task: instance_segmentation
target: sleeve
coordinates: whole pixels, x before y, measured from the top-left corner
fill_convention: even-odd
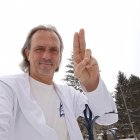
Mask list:
[[[77,119],[79,116],[83,116],[83,111],[85,108],[85,104],[88,104],[88,98],[82,93],[78,91],[73,90],[73,93],[76,93],[74,95],[74,99],[73,103],[74,113]]]
[[[102,79],[100,77],[100,80],[98,86],[94,91],[86,93],[84,94],[87,96],[88,100],[88,104],[92,112],[94,117],[99,116],[99,117],[96,121],[98,124],[103,125],[109,125],[114,123],[118,121],[118,117],[117,110],[115,103],[112,96],[111,95],[108,91]]]
[[[8,85],[7,85],[1,81],[0,82],[0,140],[7,140],[8,138],[10,127],[11,120],[12,116],[13,104],[13,96],[12,91]]]

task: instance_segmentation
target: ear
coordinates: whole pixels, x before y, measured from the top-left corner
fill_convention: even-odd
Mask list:
[[[24,52],[27,59],[28,61],[29,59],[30,49],[26,48]]]

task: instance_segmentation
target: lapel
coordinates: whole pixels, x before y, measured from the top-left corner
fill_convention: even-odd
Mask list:
[[[55,88],[58,95],[63,104],[64,111],[65,115],[66,122],[69,134],[71,140],[83,140],[82,134],[78,125],[77,120],[77,119],[74,114],[74,110],[72,110],[72,105],[71,107],[70,102],[73,102],[68,98],[69,96],[67,95],[71,93],[66,93],[69,92],[67,87],[61,86],[59,86],[54,83]]]
[[[38,131],[41,136],[44,136],[41,138],[51,138],[51,140],[57,140],[57,135],[55,131],[53,129],[46,125],[45,120],[43,113],[38,105],[32,97],[30,91],[29,76],[28,74],[24,74],[22,75],[18,75],[14,76],[17,78],[6,79],[2,81],[9,85],[12,89],[14,93],[16,93],[17,98],[20,106],[21,110],[23,113],[25,117],[32,126],[33,127]]]

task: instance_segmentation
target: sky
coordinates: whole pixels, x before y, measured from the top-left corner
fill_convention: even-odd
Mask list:
[[[19,67],[19,63],[22,61],[21,50],[27,35],[31,28],[41,24],[45,25],[50,24],[54,25],[62,36],[64,44],[64,48],[63,57],[61,65],[59,72],[55,74],[55,82],[64,84],[62,80],[65,76],[65,71],[67,70],[65,66],[69,63],[68,59],[71,58],[71,54],[73,46],[73,34],[81,28],[85,28],[86,42],[86,47],[92,50],[92,54],[97,60],[99,64],[101,76],[110,92],[114,92],[117,81],[118,72],[121,71],[128,77],[132,74],[140,77],[140,62],[139,64],[140,56],[140,0],[11,0],[1,0],[0,3],[0,76],[7,75],[23,73],[22,72]]]

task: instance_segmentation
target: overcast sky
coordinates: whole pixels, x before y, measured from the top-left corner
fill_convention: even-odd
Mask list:
[[[69,61],[67,59],[71,57],[72,46],[73,42],[73,35],[75,31],[79,31],[80,28],[84,28],[86,33],[87,48],[92,49],[92,53],[94,57],[98,60],[101,72],[102,79],[104,80],[110,92],[114,91],[114,88],[116,84],[118,72],[121,71],[125,73],[128,77],[133,74],[140,77],[140,12],[140,0],[68,0],[4,0],[0,2],[0,75],[3,75],[21,73],[21,71],[18,65],[22,59],[20,52],[28,32],[31,28],[40,24],[51,24],[57,27],[58,30],[62,36],[64,43],[64,51],[63,58],[61,66],[59,73],[55,75],[55,79],[57,83],[60,83],[61,79],[64,78],[65,72],[66,71],[65,66]]]

